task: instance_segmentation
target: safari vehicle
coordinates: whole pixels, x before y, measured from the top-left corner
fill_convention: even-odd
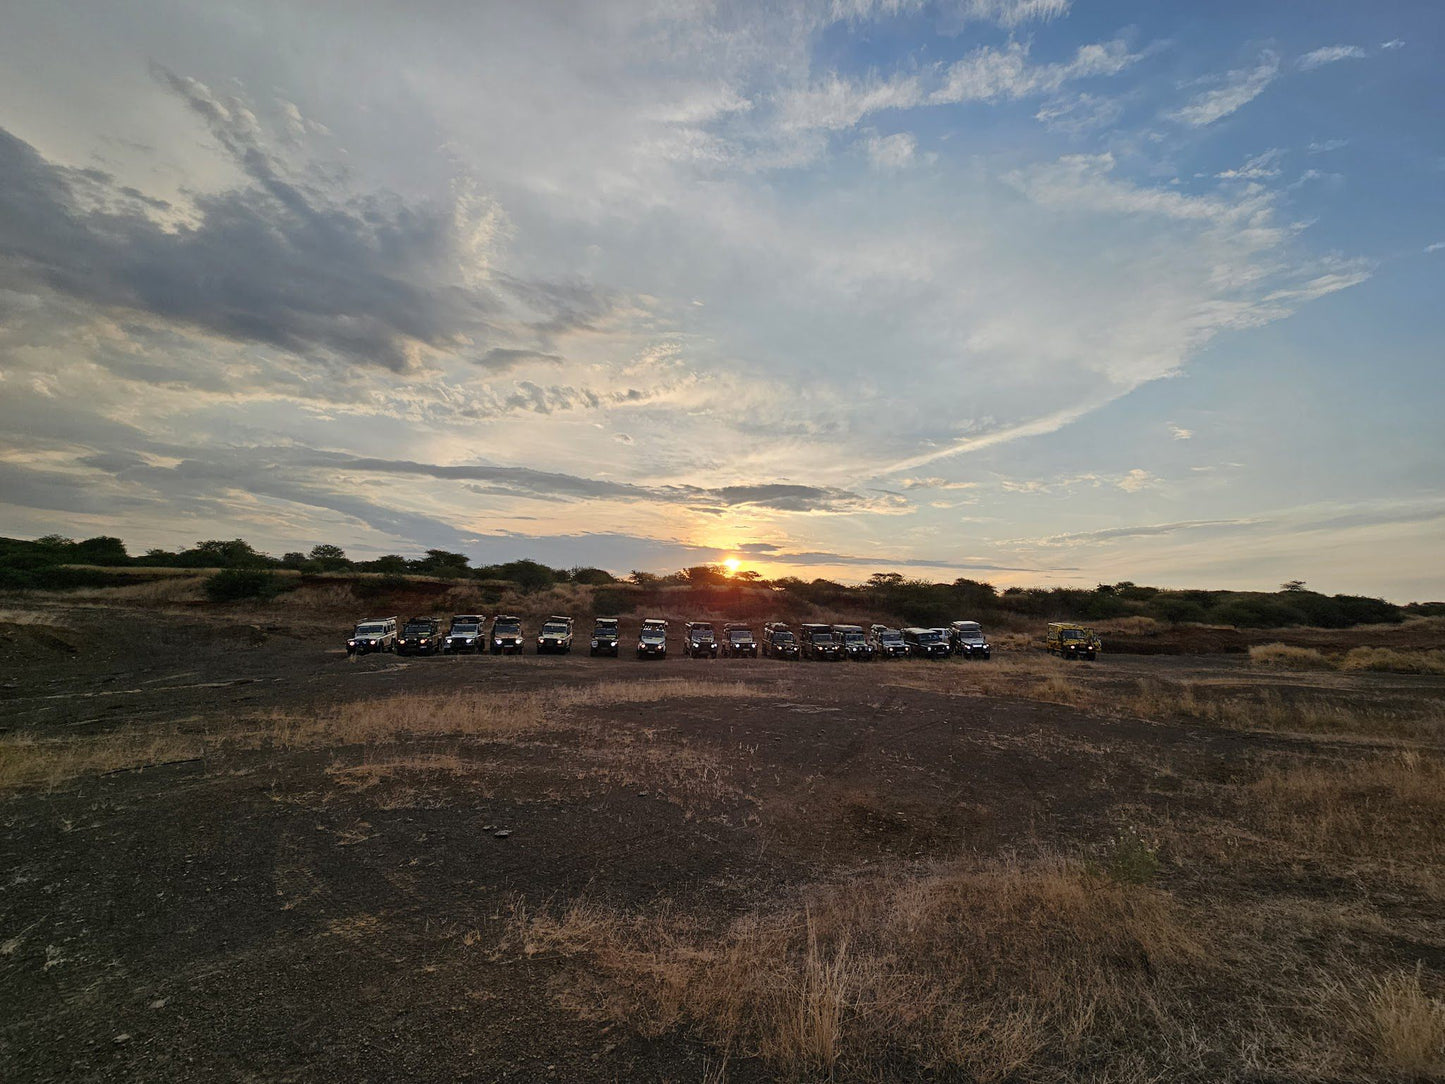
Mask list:
[[[840,644],[844,657],[851,661],[872,661],[875,656],[874,648],[869,642],[861,626],[855,625],[833,625],[832,629],[836,641]]]
[[[589,654],[593,657],[604,655],[618,656],[620,637],[619,624],[617,618],[598,618],[595,622],[595,626],[592,635]]]
[[[568,616],[552,615],[545,620],[538,634],[536,650],[537,654],[554,653],[570,653],[573,639],[573,619]]]
[[[396,650],[398,655],[435,655],[441,648],[442,639],[438,620],[432,618],[414,618],[406,623],[396,641]]]
[[[909,646],[905,643],[902,631],[880,624],[875,624],[870,627],[870,641],[874,647],[876,658],[897,658],[906,657],[909,653]]]
[[[991,656],[991,645],[984,634],[979,621],[954,621],[950,627],[950,646],[953,654],[970,659],[988,660]]]
[[[485,642],[484,631],[485,618],[480,615],[455,615],[451,620],[451,624],[443,642],[443,650],[451,654],[474,653],[480,652]]]
[[[490,650],[493,655],[510,654],[521,654],[523,647],[523,633],[520,619],[510,615],[499,615],[493,619],[491,630],[491,643]]]
[[[933,628],[912,627],[903,629],[903,639],[908,649],[909,657],[931,659],[947,659],[950,654],[950,648],[943,630]]]
[[[841,646],[834,636],[831,625],[814,623],[805,623],[800,626],[801,658],[814,660],[837,661],[843,658]]]
[[[375,619],[365,619],[356,625],[352,637],[348,639],[346,646],[348,656],[378,652],[395,651],[398,620],[394,617]]]
[[[717,658],[719,649],[712,624],[708,622],[685,622],[684,627],[684,653],[690,658]]]
[[[723,626],[722,654],[731,657],[757,657],[759,649],[751,629],[748,625],[739,623],[728,623]]]
[[[765,624],[762,636],[762,654],[767,657],[796,660],[800,657],[798,644],[795,636],[789,625],[779,622]]]
[[[1047,625],[1046,648],[1050,653],[1057,653],[1062,659],[1081,659],[1094,660],[1102,649],[1102,643],[1091,628],[1071,623],[1054,622]]]
[[[637,658],[665,658],[667,653],[666,635],[667,631],[667,624],[665,620],[657,619],[646,619],[642,624],[637,645]]]

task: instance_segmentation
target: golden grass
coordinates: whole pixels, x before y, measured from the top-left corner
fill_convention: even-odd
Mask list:
[[[570,711],[652,702],[718,697],[730,700],[767,698],[778,695],[775,689],[742,683],[679,678],[648,681],[614,681],[566,687],[530,694],[482,696],[474,692],[402,695],[349,702],[305,716],[281,711],[263,718],[248,738],[283,748],[374,743],[426,737],[451,736],[491,738],[510,737],[559,725]]]
[[[1377,1063],[1407,1077],[1417,1079],[1439,1079],[1445,1076],[1445,1001],[1426,992],[1422,984],[1422,966],[1412,971],[1391,973],[1375,979],[1366,986],[1359,999],[1363,1012],[1356,1018]]]
[[[67,779],[202,755],[203,749],[267,748],[288,750],[329,746],[374,745],[421,739],[458,738],[472,740],[512,739],[570,725],[573,713],[637,704],[702,698],[753,699],[777,696],[777,689],[734,682],[679,678],[637,682],[615,681],[568,687],[533,694],[483,696],[473,693],[402,695],[355,701],[304,714],[280,711],[241,721],[206,738],[169,731],[42,739],[26,734],[0,735],[0,789],[55,787]],[[594,723],[586,770],[593,776],[629,783],[685,784],[693,793],[701,786],[719,795],[734,792],[714,763],[683,747],[650,745],[629,732],[604,728]],[[466,762],[453,759],[447,762],[467,771]]]
[[[1334,664],[1317,649],[1279,643],[1264,644],[1249,647],[1250,664],[1257,667],[1287,670],[1329,670],[1334,668]]]
[[[1187,1029],[1166,1007],[1182,1010],[1177,991],[1190,975],[1208,970],[1208,954],[1178,904],[1158,890],[1115,883],[1070,860],[1053,857],[951,863],[922,875],[869,879],[820,890],[796,909],[748,914],[714,935],[677,916],[625,916],[580,902],[558,916],[519,910],[513,917],[513,944],[525,952],[584,958],[602,982],[575,986],[569,998],[582,1011],[629,1022],[654,1035],[678,1026],[690,1027],[712,1042],[769,1059],[795,1073],[827,1073],[840,1059],[862,1064],[886,1057],[980,1081],[1059,1078],[1067,1066],[1102,1057],[1125,1040],[1188,1046]]]
[[[52,789],[71,778],[162,765],[204,756],[208,750],[205,738],[198,735],[183,735],[173,731],[109,734],[96,737],[41,739],[25,734],[0,736],[0,790],[37,788]]]
[[[1398,863],[1433,863],[1445,859],[1445,759],[1413,752],[1334,765],[1301,767],[1269,774],[1251,784],[1247,791],[1249,809],[1260,830],[1311,852],[1366,857]]]
[[[1375,671],[1412,674],[1445,675],[1445,650],[1407,652],[1384,648],[1360,647],[1347,652],[1340,664],[1340,668],[1349,671]]]

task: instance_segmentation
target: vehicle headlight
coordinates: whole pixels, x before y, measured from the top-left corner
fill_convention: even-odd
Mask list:
[[[599,641],[595,639],[591,641],[591,647],[595,648],[599,646]]]
[[[502,642],[501,638],[496,638],[495,637],[494,642],[496,645],[500,645]]]

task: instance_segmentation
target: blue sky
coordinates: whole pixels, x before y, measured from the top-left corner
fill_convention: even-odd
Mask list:
[[[116,533],[141,547],[240,534],[275,552],[335,541],[357,556],[443,546],[486,561],[515,558],[657,570],[735,555],[765,573],[862,579],[875,570],[1020,583],[1149,582],[1172,586],[1267,587],[1298,577],[1323,590],[1438,599],[1444,502],[1440,429],[1445,155],[1442,7],[1424,4],[1094,4],[1064,0],[893,0],[759,5],[631,0],[600,4],[19,4],[0,43],[0,529],[11,535]]]

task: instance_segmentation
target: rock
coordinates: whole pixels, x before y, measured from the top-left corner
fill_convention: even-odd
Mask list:
[[[507,838],[512,834],[511,830],[504,830],[506,829],[493,832],[494,838],[503,839]]]

